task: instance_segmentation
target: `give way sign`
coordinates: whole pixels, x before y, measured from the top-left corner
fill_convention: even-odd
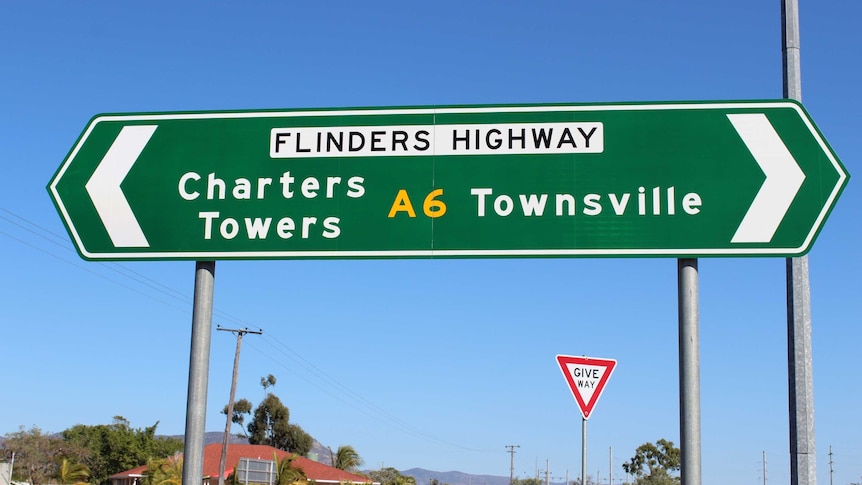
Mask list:
[[[602,359],[598,358],[557,355],[556,359],[585,420],[589,418],[600,396],[616,365],[616,359]]]

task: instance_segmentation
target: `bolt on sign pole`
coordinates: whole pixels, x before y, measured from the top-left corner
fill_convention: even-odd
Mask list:
[[[197,261],[195,275],[188,391],[187,403],[182,480],[183,484],[201,484],[203,475],[203,457],[207,395],[214,289],[215,261]]]
[[[679,373],[681,476],[681,485],[701,485],[701,430],[700,397],[699,354],[698,259],[678,259],[678,308],[679,330]]]
[[[813,392],[813,372],[811,330],[810,285],[807,255],[786,259],[786,278],[787,298],[789,409],[791,485],[816,485],[816,461]],[[782,46],[783,68],[783,97],[801,102],[801,74],[798,0],[782,0]]]

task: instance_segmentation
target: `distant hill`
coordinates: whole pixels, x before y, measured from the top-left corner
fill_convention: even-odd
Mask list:
[[[223,442],[224,432],[207,432],[204,436],[204,444],[205,446],[210,444],[219,443],[219,444]],[[240,437],[235,434],[231,434],[229,437],[229,444],[247,444],[248,440]],[[184,440],[184,435],[175,435],[169,437]]]
[[[401,475],[411,476],[415,479],[417,485],[427,485],[432,478],[437,480],[440,484],[457,485],[509,485],[509,477],[486,475],[473,475],[457,471],[439,472],[427,470],[419,468],[411,468],[411,469],[400,471]]]

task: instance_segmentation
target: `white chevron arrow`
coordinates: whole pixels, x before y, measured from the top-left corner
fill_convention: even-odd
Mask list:
[[[770,242],[805,179],[803,172],[765,115],[761,113],[751,114],[727,114],[728,118],[766,176],[765,180],[732,239],[731,243],[765,243]]]
[[[149,247],[149,244],[120,186],[156,129],[156,125],[124,126],[87,183],[85,187],[104,226],[115,247]]]

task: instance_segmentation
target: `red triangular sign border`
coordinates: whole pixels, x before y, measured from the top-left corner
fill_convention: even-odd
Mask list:
[[[617,361],[613,359],[606,359],[594,358],[583,356],[579,357],[577,356],[557,355],[556,359],[574,397],[581,411],[582,416],[585,420],[589,418],[597,402],[603,391],[606,384],[614,370]],[[599,366],[603,366],[606,370],[599,379],[599,380],[589,402],[585,402],[579,391],[577,386],[567,367],[568,364],[577,364]]]

